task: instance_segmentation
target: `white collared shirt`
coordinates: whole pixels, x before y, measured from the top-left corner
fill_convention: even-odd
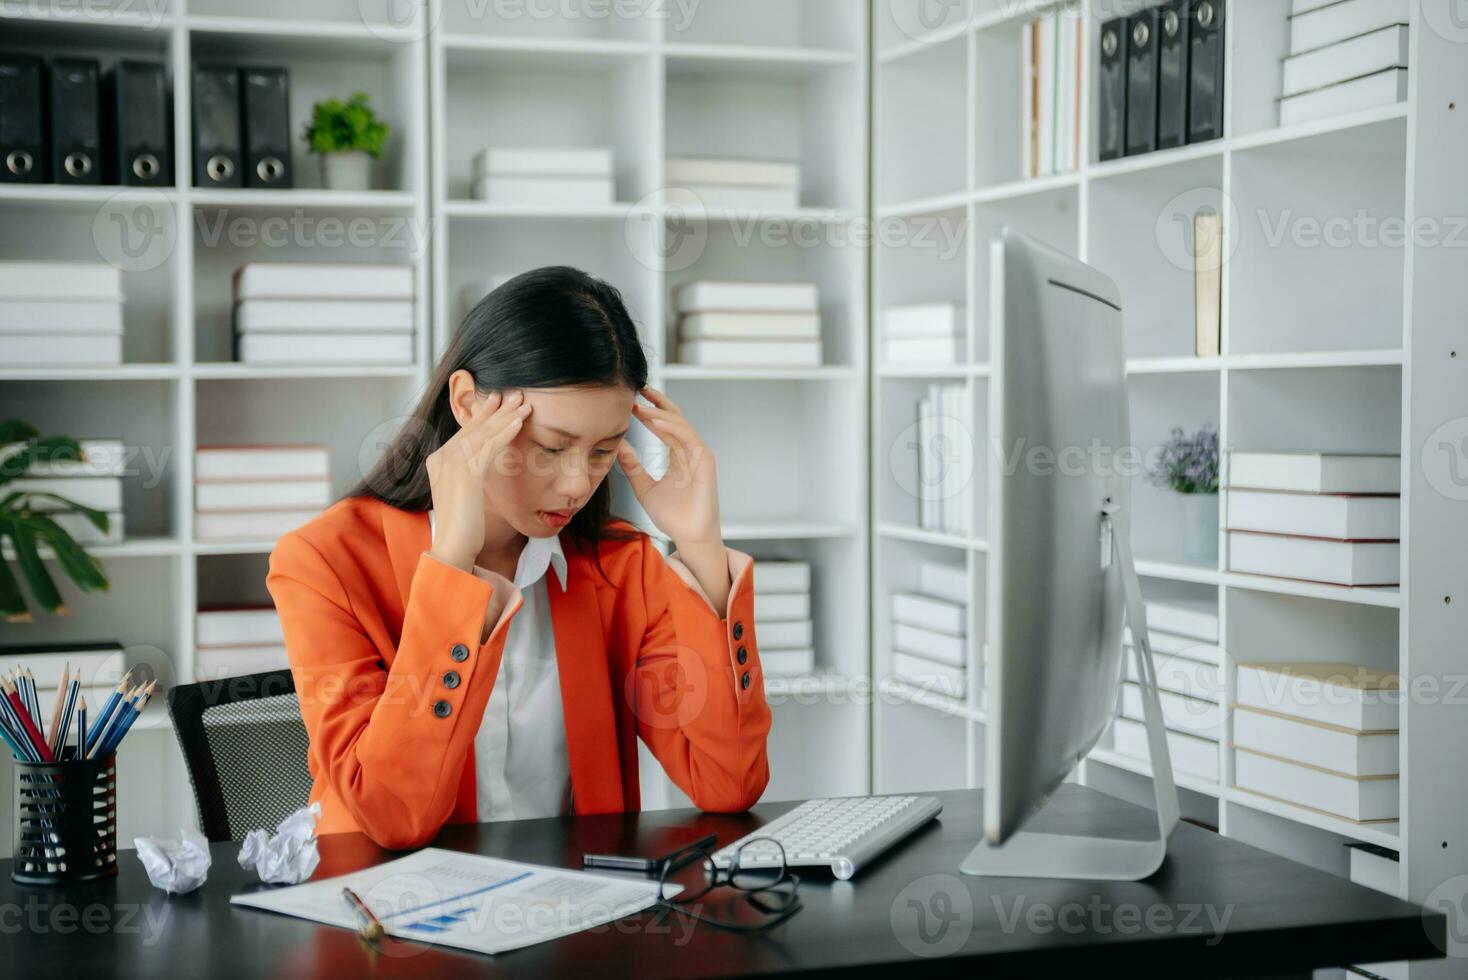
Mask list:
[[[509,625],[501,664],[480,726],[474,739],[478,819],[484,821],[563,815],[570,812],[571,785],[562,702],[546,572],[553,567],[561,590],[566,590],[567,565],[558,534],[547,538],[529,537],[519,557],[513,583],[524,595],[524,604]],[[436,532],[434,514],[429,509],[430,528]]]

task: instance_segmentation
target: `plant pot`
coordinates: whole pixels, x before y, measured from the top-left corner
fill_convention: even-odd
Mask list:
[[[1185,561],[1216,568],[1218,559],[1219,511],[1219,496],[1215,493],[1195,493],[1191,494],[1180,494],[1183,522],[1183,549]]]
[[[373,157],[363,150],[340,151],[322,155],[323,178],[326,186],[330,190],[353,191],[362,191],[370,189],[372,171]]]

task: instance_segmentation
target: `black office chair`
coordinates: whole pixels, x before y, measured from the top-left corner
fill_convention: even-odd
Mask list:
[[[211,842],[240,841],[253,828],[272,830],[284,817],[307,805],[312,784],[308,763],[309,742],[290,670],[277,670],[180,686],[168,691],[168,708],[189,772],[204,834]]]

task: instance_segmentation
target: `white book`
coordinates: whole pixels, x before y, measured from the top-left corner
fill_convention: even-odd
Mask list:
[[[704,208],[782,211],[794,210],[800,207],[800,193],[798,187],[777,187],[697,184],[665,187],[662,193],[662,204],[693,209]]]
[[[1348,81],[1280,99],[1280,125],[1285,126],[1403,102],[1407,98],[1408,74],[1407,69],[1388,69]]]
[[[904,623],[892,623],[892,642],[894,647],[902,652],[912,654],[962,668],[967,662],[965,637],[947,634]]]
[[[22,334],[72,333],[91,334],[122,334],[124,330],[121,303],[115,300],[69,300],[0,300],[0,332]]]
[[[1222,702],[1225,691],[1225,684],[1221,667],[1216,664],[1209,664],[1183,657],[1154,653],[1152,659],[1156,679],[1159,689],[1215,702]],[[1124,650],[1124,675],[1127,680],[1138,683],[1140,679],[1133,650],[1129,647]]]
[[[669,184],[755,185],[773,187],[799,187],[802,167],[796,162],[770,160],[676,157],[665,160],[664,181]]]
[[[739,312],[760,311],[783,312],[818,312],[818,286],[811,282],[706,280],[696,280],[681,284],[673,292],[673,309],[679,313],[722,311]]]
[[[75,542],[81,545],[113,544],[121,543],[125,538],[124,514],[120,511],[107,512],[108,522],[107,531],[103,532],[82,515],[75,513],[57,513],[49,515],[53,521],[71,536]]]
[[[964,333],[963,307],[955,303],[939,302],[888,307],[883,313],[882,331],[885,338],[909,337],[936,338],[958,337]]]
[[[1219,747],[1216,741],[1176,731],[1168,730],[1166,736],[1170,758],[1174,770],[1214,781],[1219,780]],[[1120,717],[1113,721],[1114,748],[1118,753],[1146,760],[1151,759],[1145,724],[1128,718]]]
[[[942,458],[952,452],[954,435],[953,386],[939,383],[936,387],[937,395],[937,404],[935,444],[931,447],[939,480],[938,488],[940,516],[940,528],[947,533],[959,533],[959,505],[952,495],[957,476],[955,467],[950,460]]]
[[[799,649],[812,646],[812,625],[809,620],[799,621],[759,623],[758,627],[759,647],[762,655],[772,650]]]
[[[1254,662],[1237,664],[1235,700],[1240,706],[1268,711],[1357,731],[1394,731],[1400,728],[1400,706],[1402,699],[1399,674],[1371,667],[1337,662]]]
[[[244,445],[240,446],[200,446],[195,455],[195,481],[212,481],[297,479],[313,477],[327,478],[329,474],[329,455],[326,446],[310,444]]]
[[[941,488],[936,485],[934,474],[939,473],[932,449],[933,443],[937,435],[937,384],[930,384],[927,395],[917,401],[917,426],[918,436],[917,459],[917,479],[919,527],[924,530],[938,530],[942,527],[938,493]]]
[[[309,333],[336,332],[411,331],[414,324],[414,309],[412,300],[245,300],[234,307],[233,317],[234,329],[239,332],[302,332]]]
[[[196,649],[194,680],[199,682],[290,668],[286,647],[282,645],[268,646],[225,646]]]
[[[815,667],[814,648],[802,648],[773,650],[762,646],[759,656],[765,677],[787,677],[808,675],[814,673]]]
[[[1282,94],[1287,97],[1347,81],[1391,68],[1407,68],[1409,31],[1406,24],[1389,27],[1284,59]]]
[[[52,493],[60,495],[77,504],[99,510],[113,512],[122,510],[123,493],[121,479],[113,476],[89,477],[34,477],[28,476],[13,480],[3,486],[3,492]],[[66,505],[54,500],[42,497],[31,498],[29,507],[38,512],[53,512],[64,509]]]
[[[1269,452],[1251,452],[1234,450],[1228,453],[1229,487],[1311,493],[1400,494],[1401,466],[1400,456],[1384,454],[1349,454]]]
[[[280,481],[202,482],[195,484],[195,512],[323,508],[330,503],[330,486],[326,479]]]
[[[1149,601],[1144,604],[1149,631],[1160,632],[1216,643],[1219,633],[1219,624],[1216,600],[1208,599],[1195,599],[1178,598],[1174,599]]]
[[[38,688],[55,690],[59,687],[63,669],[70,667],[69,679],[81,678],[82,687],[101,686],[115,687],[121,680],[126,668],[124,646],[114,641],[96,642],[6,644],[0,645],[0,661],[8,671],[12,666],[23,666],[33,674]]]
[[[1159,689],[1158,696],[1165,727],[1171,730],[1187,733],[1197,737],[1218,740],[1222,726],[1222,709],[1219,703]],[[1140,722],[1145,722],[1141,688],[1136,683],[1128,681],[1121,685],[1121,716]]]
[[[333,333],[253,333],[238,335],[236,341],[238,359],[241,363],[256,365],[324,364],[342,365],[365,364],[411,364],[413,357],[413,335],[409,333]]]
[[[373,263],[321,263],[317,262],[257,263],[242,265],[234,274],[234,298],[236,302],[249,299],[412,299],[415,293],[413,267],[408,265]]]
[[[1397,24],[1406,25],[1410,20],[1411,0],[1342,0],[1290,14],[1290,54],[1295,55]]]
[[[811,617],[809,594],[792,593],[786,594],[768,594],[757,591],[753,599],[754,616],[761,625],[771,621],[807,620]]]
[[[116,366],[122,364],[122,336],[109,334],[52,334],[0,334],[0,363],[18,366]]]
[[[1397,897],[1403,897],[1400,875],[1400,853],[1377,845],[1353,841],[1346,844],[1350,858],[1349,876],[1351,881]]]
[[[917,592],[953,603],[963,604],[968,602],[968,578],[966,570],[962,567],[929,560],[919,560],[917,572]]]
[[[1361,823],[1396,820],[1399,816],[1399,779],[1395,776],[1353,778],[1239,748],[1234,752],[1234,774],[1236,787],[1268,797]]]
[[[1384,586],[1400,584],[1400,543],[1393,541],[1353,541],[1236,531],[1229,533],[1229,566],[1232,571],[1347,586]]]
[[[485,174],[511,174],[553,177],[566,176],[610,176],[614,171],[614,150],[610,147],[529,148],[496,147],[482,149],[472,160],[472,173],[475,178]]]
[[[252,512],[208,512],[195,515],[195,535],[199,540],[220,541],[267,539],[273,540],[303,525],[319,515],[320,509],[303,510],[260,511]]]
[[[1070,173],[1076,168],[1073,160],[1075,152],[1076,87],[1078,80],[1078,43],[1077,28],[1081,19],[1077,16],[1068,16],[1063,10],[1054,13],[1059,37],[1059,111],[1056,123],[1057,162],[1056,169],[1057,173]]]
[[[1034,148],[1034,111],[1036,98],[1034,57],[1036,22],[1027,19],[1021,27],[1019,60],[1020,68],[1020,115],[1021,177],[1032,177],[1036,176],[1036,162]]]
[[[964,342],[962,336],[946,337],[889,337],[883,339],[883,361],[887,366],[941,365],[947,366],[962,363]]]
[[[1183,657],[1211,664],[1223,663],[1223,649],[1215,644],[1204,642],[1192,637],[1153,629],[1149,629],[1148,637],[1153,655],[1160,654]],[[1130,626],[1123,628],[1123,643],[1130,647],[1133,642]]]
[[[471,189],[472,196],[478,200],[500,205],[578,207],[607,205],[615,202],[615,182],[612,176],[542,176],[490,174],[475,180]]]
[[[1227,493],[1227,526],[1230,531],[1251,531],[1348,540],[1394,540],[1400,537],[1400,497],[1393,495],[1308,494],[1238,489]]]
[[[1293,718],[1274,712],[1237,705],[1233,714],[1233,745],[1350,776],[1396,775],[1399,771],[1399,734],[1395,731],[1365,732]]]
[[[900,679],[923,688],[960,700],[967,699],[967,671],[963,668],[900,651],[892,651],[892,673]]]
[[[199,648],[280,646],[285,642],[278,613],[272,605],[199,609],[196,614],[196,644]]]
[[[1057,75],[1058,59],[1056,50],[1057,36],[1057,26],[1054,16],[1047,16],[1038,22],[1040,37],[1037,93],[1039,101],[1038,123],[1039,127],[1038,151],[1039,155],[1038,176],[1047,176],[1055,173],[1055,122],[1054,103],[1059,84]]]
[[[809,562],[797,561],[754,560],[753,565],[753,572],[756,594],[804,593],[809,591],[811,579],[811,567]]]
[[[714,367],[817,367],[821,365],[821,345],[819,341],[794,340],[699,340],[680,342],[678,346],[678,364]]]
[[[714,339],[819,339],[821,320],[819,313],[752,312],[715,312],[687,314],[677,318],[677,336],[681,340]]]
[[[78,439],[83,456],[81,460],[45,460],[33,462],[27,471],[27,476],[38,477],[110,476],[119,477],[125,475],[128,450],[121,439]],[[25,443],[0,444],[0,461],[10,458],[22,449]]]
[[[1334,3],[1339,2],[1339,0],[1292,0],[1290,15],[1296,15],[1310,11]]]
[[[72,300],[107,300],[119,302],[123,299],[121,273],[118,268],[108,263],[93,262],[0,260],[0,297],[7,299],[28,299],[51,300],[59,296]]]
[[[892,618],[898,622],[956,636],[965,636],[967,609],[965,605],[910,592],[893,592],[892,597]]]

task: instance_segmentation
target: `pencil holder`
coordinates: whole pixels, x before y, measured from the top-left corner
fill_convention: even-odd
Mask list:
[[[62,884],[100,879],[117,874],[116,819],[116,753],[96,758],[47,763],[23,761],[14,762],[14,840],[12,880],[26,884]]]

